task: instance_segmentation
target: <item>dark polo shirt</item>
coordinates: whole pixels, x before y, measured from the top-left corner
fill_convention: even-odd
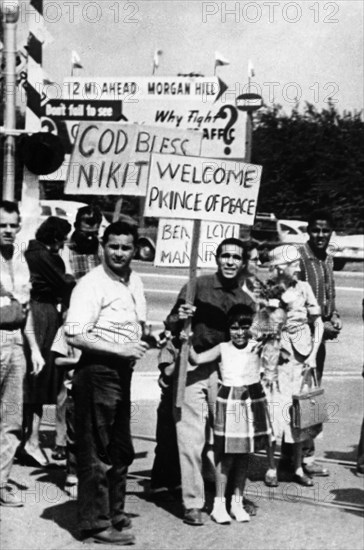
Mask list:
[[[229,339],[227,323],[227,314],[233,305],[238,304],[244,304],[249,306],[255,311],[256,305],[250,296],[239,286],[237,282],[232,286],[224,284],[224,280],[216,273],[213,275],[204,275],[197,278],[195,301],[196,311],[192,319],[192,327],[193,333],[192,344],[197,353],[207,350]],[[185,302],[187,284],[181,290],[176,302],[167,319],[167,328],[169,328],[174,332],[181,330],[183,323],[178,322],[178,312],[179,306]]]

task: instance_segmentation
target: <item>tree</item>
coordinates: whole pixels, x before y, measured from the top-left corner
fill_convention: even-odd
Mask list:
[[[253,136],[252,163],[263,165],[263,171],[258,206],[258,210],[274,212],[277,217],[306,219],[313,207],[325,205],[330,208],[336,220],[338,229],[353,233],[364,233],[364,198],[362,190],[364,175],[364,124],[361,113],[339,113],[331,102],[320,113],[312,104],[306,103],[302,114],[296,108],[287,116],[280,105],[275,105],[258,113]]]

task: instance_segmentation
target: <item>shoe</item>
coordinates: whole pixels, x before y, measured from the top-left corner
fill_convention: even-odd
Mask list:
[[[277,487],[278,485],[277,470],[276,470],[271,469],[266,472],[264,482],[265,480],[265,484],[269,487]]]
[[[77,499],[78,495],[78,479],[76,475],[74,474],[67,474],[64,487],[64,491],[73,499]]]
[[[212,520],[219,524],[231,524],[231,518],[226,509],[226,499],[223,497],[214,497],[214,503],[212,512],[210,516]]]
[[[231,523],[231,517],[226,510],[221,512],[215,511],[213,511],[210,515],[211,519],[214,521],[219,524],[226,525]]]
[[[193,508],[189,509],[186,509],[184,514],[183,521],[185,523],[189,525],[198,526],[200,526],[204,524],[204,522],[201,509]]]
[[[364,475],[364,465],[360,465],[362,464],[358,465],[357,465],[356,469],[356,473],[361,476],[362,475]]]
[[[100,530],[88,531],[84,532],[85,541],[89,542],[93,542],[102,544],[119,545],[130,545],[135,544],[135,536],[130,533],[124,533],[117,530],[112,527],[108,527],[108,528]]]
[[[303,486],[310,487],[312,487],[314,484],[313,480],[308,476],[304,474],[301,476],[297,474],[294,474],[293,479],[293,481]]]
[[[43,467],[47,466],[49,462],[47,458],[40,447],[33,449],[28,445],[23,448],[22,457],[22,463],[25,465],[34,465]]]
[[[64,446],[56,445],[53,451],[51,456],[53,460],[61,461],[66,459],[66,447]]]
[[[239,504],[241,503],[232,502],[230,510],[230,514],[236,521],[241,522],[249,522],[250,520],[250,516],[248,512]]]
[[[314,461],[315,462],[304,464],[303,465],[303,469],[305,473],[311,476],[315,476],[326,477],[330,475],[328,469],[321,466],[321,465]]]
[[[113,526],[117,531],[121,531],[126,529],[130,529],[132,526],[132,522],[130,518],[125,514],[124,514],[119,521],[113,524]]]
[[[74,474],[67,474],[66,478],[65,485],[69,487],[72,486],[74,486],[78,484],[78,479],[76,475]]]
[[[20,497],[14,492],[13,488],[7,485],[5,485],[0,487],[0,504],[1,506],[10,507],[22,507],[23,503]]]

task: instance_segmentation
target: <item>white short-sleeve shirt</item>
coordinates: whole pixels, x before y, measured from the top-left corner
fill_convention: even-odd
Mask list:
[[[96,331],[106,339],[120,343],[131,342],[139,340],[141,335],[141,329],[140,322],[146,322],[146,303],[142,281],[139,275],[132,270],[128,283],[124,282],[103,263],[91,271],[79,280],[72,293],[65,326],[65,333],[70,336],[84,334],[91,330]]]

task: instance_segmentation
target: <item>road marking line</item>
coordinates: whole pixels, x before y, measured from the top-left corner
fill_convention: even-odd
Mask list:
[[[179,279],[188,279],[188,275],[177,275],[167,274],[149,273],[139,273],[139,274],[143,279],[143,277],[150,278],[156,277],[160,278]]]
[[[168,294],[177,294],[179,291],[179,289],[171,290],[157,289],[153,289],[145,288],[146,293],[147,292],[153,293]],[[336,290],[342,291],[357,292],[363,292],[363,288],[357,287],[336,287]]]
[[[363,292],[363,288],[351,287],[336,287],[336,290],[349,291],[359,292]]]
[[[178,294],[179,290],[167,290],[159,289],[161,290],[156,289],[152,289],[144,288],[145,292],[163,294]]]
[[[335,378],[337,377],[349,379],[355,379],[362,378],[361,372],[352,372],[346,373],[331,371],[333,372],[324,372],[324,377],[325,379],[330,378]],[[152,378],[158,378],[159,374],[159,372],[151,371],[143,371],[141,372],[135,371],[133,376],[141,377],[141,378],[145,377]]]

